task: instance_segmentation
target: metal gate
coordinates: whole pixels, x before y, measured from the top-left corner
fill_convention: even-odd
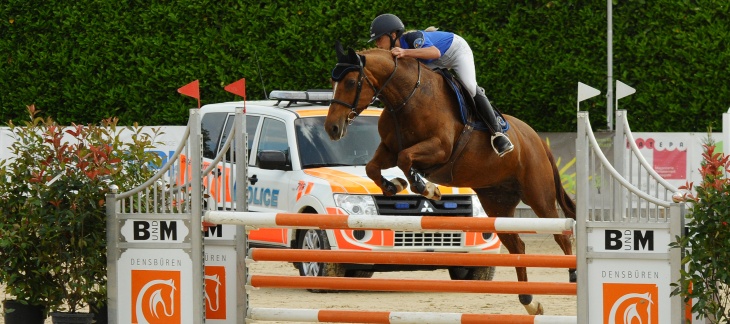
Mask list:
[[[203,229],[201,221],[204,208],[246,211],[246,190],[235,190],[236,183],[245,185],[245,181],[235,181],[236,176],[246,180],[246,138],[241,126],[245,124],[243,108],[237,108],[235,121],[224,147],[209,165],[202,165],[202,150],[201,117],[198,109],[191,109],[189,121],[184,136],[174,154],[155,175],[141,186],[127,192],[117,193],[114,187],[107,197],[108,289],[109,320],[113,323],[147,323],[152,319],[169,323],[243,323],[246,304],[244,286],[239,283],[245,282],[245,237],[243,227],[224,224]]]

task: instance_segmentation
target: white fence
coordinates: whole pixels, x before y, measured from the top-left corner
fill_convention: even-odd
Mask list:
[[[196,110],[191,110],[189,138],[183,138],[175,154],[154,178],[141,187],[126,193],[112,194],[107,197],[109,257],[109,312],[111,322],[129,323],[151,315],[149,303],[173,303],[178,311],[165,319],[169,323],[244,323],[244,316],[263,316],[277,311],[249,308],[244,283],[255,276],[247,275],[246,256],[246,238],[242,226],[224,225],[214,228],[218,235],[202,231],[201,221],[203,214],[203,183],[246,183],[245,155],[245,136],[239,127],[233,127],[231,136],[237,144],[232,152],[223,152],[235,156],[237,171],[234,179],[210,181],[208,173],[223,162],[215,161],[202,172],[200,117]],[[576,150],[576,179],[578,218],[576,222],[578,286],[578,323],[596,323],[613,316],[634,316],[648,323],[680,323],[683,305],[679,296],[669,297],[669,284],[678,280],[680,253],[668,249],[669,242],[682,232],[683,206],[666,200],[660,191],[646,192],[622,177],[605,156],[591,129],[587,113],[579,111]],[[237,190],[235,194],[238,212],[245,212],[245,190]],[[203,253],[224,256],[224,263],[206,262]],[[267,215],[253,218],[265,224],[279,225]],[[243,125],[245,116],[240,108],[236,110],[236,125]],[[222,282],[226,283],[225,296],[219,295]],[[220,191],[235,187],[221,184]],[[362,278],[340,278],[344,280],[369,280]],[[158,293],[153,296],[148,294],[154,287]],[[298,310],[309,315],[315,310]],[[162,174],[175,174],[167,180]],[[640,304],[647,309],[630,308]],[[601,188],[594,185],[600,178]],[[647,165],[637,163],[639,169]]]

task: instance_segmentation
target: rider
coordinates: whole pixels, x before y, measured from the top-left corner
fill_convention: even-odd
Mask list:
[[[514,147],[508,137],[503,133],[489,101],[484,93],[484,89],[477,85],[474,60],[472,50],[466,41],[460,36],[450,32],[439,31],[431,27],[423,31],[405,32],[404,24],[397,16],[390,14],[383,14],[378,16],[372,21],[370,29],[370,41],[374,41],[378,48],[390,50],[393,56],[400,58],[405,57],[415,58],[424,63],[431,68],[440,67],[454,70],[475,101],[478,115],[488,125],[492,132],[491,142],[494,150],[500,157],[512,151]]]

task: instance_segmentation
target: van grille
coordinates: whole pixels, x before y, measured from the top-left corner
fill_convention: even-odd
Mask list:
[[[449,216],[473,216],[472,198],[467,195],[449,196],[442,196],[441,200],[437,201],[428,199],[418,195],[395,195],[390,197],[384,196],[374,196],[375,201],[380,215],[392,215],[417,216],[426,215]],[[455,204],[455,208],[447,208],[447,205],[452,205]]]
[[[417,232],[395,231],[395,236],[394,247],[458,247],[462,245],[461,240],[463,232]]]
[[[384,215],[409,216],[436,215],[434,216],[472,216],[472,201],[471,197],[467,195],[451,196],[443,196],[440,201],[430,200],[419,195],[396,195],[391,197],[381,196],[374,196],[379,214]],[[462,232],[426,232],[394,231],[395,238],[394,243],[394,247],[458,247],[462,246]],[[452,208],[447,208],[447,205],[456,205]]]

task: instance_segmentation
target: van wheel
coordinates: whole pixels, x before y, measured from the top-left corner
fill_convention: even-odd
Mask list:
[[[298,263],[298,265],[300,276],[311,276],[334,277],[345,277],[346,273],[345,269],[341,264],[335,263],[307,262]],[[321,230],[310,229],[300,232],[297,242],[299,249],[316,250],[331,250],[331,246],[329,242],[325,231]],[[311,292],[321,293],[322,292],[330,292],[329,290],[315,289],[307,289]]]
[[[370,278],[374,275],[374,271],[364,270],[347,270],[345,273],[345,277],[362,278]]]
[[[452,267],[448,269],[449,275],[452,280],[471,280],[492,281],[494,277],[496,268],[492,266],[493,267]]]

